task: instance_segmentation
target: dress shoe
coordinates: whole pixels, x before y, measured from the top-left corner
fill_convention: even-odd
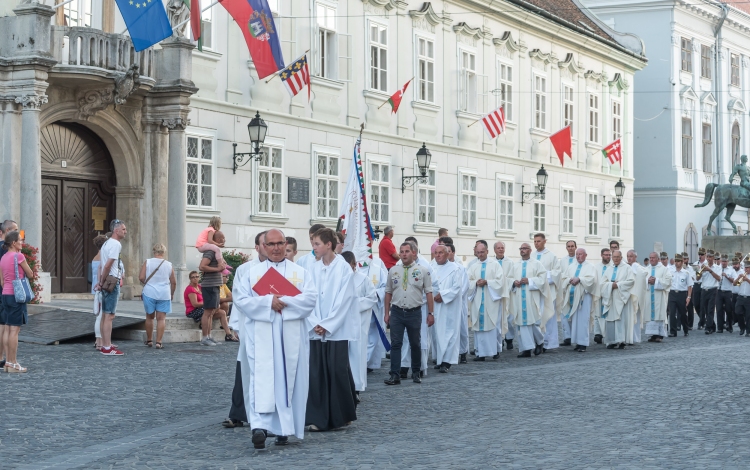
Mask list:
[[[385,385],[397,385],[401,383],[401,379],[399,375],[391,373],[389,378],[384,380]]]
[[[222,425],[227,428],[242,427],[244,425],[242,421],[231,418],[228,418],[222,422]]]
[[[704,328],[704,326],[700,325],[696,328],[699,330],[703,330]]]
[[[421,384],[422,381],[420,377],[421,374],[417,373],[416,374],[412,374],[412,379],[414,383]]]
[[[542,353],[546,353],[548,350],[547,348],[542,348]]]
[[[442,364],[439,368],[439,372],[442,373],[446,373],[448,372],[448,368],[443,365]]]
[[[261,429],[254,429],[252,433],[252,442],[255,449],[265,449],[265,441],[267,437],[265,430]]]
[[[439,365],[435,365],[434,368],[435,370],[439,370],[442,366],[442,364],[437,364]]]
[[[655,336],[652,336],[646,341],[650,342],[654,342],[655,340]]]
[[[543,344],[537,344],[534,349],[534,355],[538,355],[542,354],[544,347],[543,349]]]
[[[476,357],[472,360],[475,362],[485,362],[485,357]]]
[[[497,360],[499,357],[500,356],[498,352],[497,354],[493,355],[492,358],[493,360]]]
[[[684,336],[689,336],[689,332],[688,331],[684,331]]]
[[[572,344],[571,339],[569,338],[567,339],[565,339],[562,345],[565,346],[571,346]]]
[[[275,440],[275,445],[280,446],[285,446],[289,444],[287,436],[277,436]]]
[[[513,350],[513,340],[511,339],[507,339],[506,342],[506,348],[509,350]]]
[[[728,333],[733,333],[733,331],[734,331],[732,327],[729,327],[727,328],[726,329]]]
[[[359,391],[355,391],[355,404],[360,404],[361,402],[360,396],[360,392]]]
[[[724,330],[722,329],[718,329],[716,332],[716,333],[723,334]]]
[[[712,334],[712,331],[710,329],[706,329],[705,332],[706,335],[708,335]]]
[[[402,367],[400,370],[400,377],[401,379],[405,379],[408,378],[408,370],[410,369]]]
[[[583,353],[581,352],[586,352],[586,346],[579,346],[577,350],[577,351]]]
[[[460,357],[459,363],[464,364],[468,363],[466,353],[463,354],[461,354]]]
[[[530,358],[531,356],[531,350],[526,350],[517,355],[518,358]]]
[[[367,372],[368,374],[373,372],[373,369],[369,368],[367,368]]]
[[[654,339],[654,342],[660,343],[662,342],[662,338],[663,337],[659,336]]]
[[[625,349],[626,345],[625,343],[620,343],[618,347],[620,349]]]
[[[619,345],[615,344],[610,344],[605,347],[608,349],[614,349]]]
[[[576,351],[578,351],[581,346],[577,345],[576,346],[573,350]]]
[[[470,354],[473,356],[477,355],[476,354],[476,352],[477,351],[474,350],[470,351]]]
[[[433,359],[432,363],[436,365],[437,365],[437,363],[436,359]]]
[[[420,371],[419,373],[419,377],[421,378],[425,378],[426,376],[426,371]]]
[[[741,329],[739,335],[742,336],[745,334],[745,330],[743,329]]]
[[[596,334],[594,337],[594,339],[595,343],[600,344],[602,344],[603,340],[603,336],[600,334]]]
[[[676,337],[677,335],[677,333],[670,333],[669,332],[668,337]]]

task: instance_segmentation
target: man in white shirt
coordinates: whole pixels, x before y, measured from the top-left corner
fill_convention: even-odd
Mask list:
[[[704,313],[701,308],[702,288],[702,278],[699,278],[698,273],[707,263],[706,258],[706,249],[702,247],[698,249],[698,260],[695,269],[695,279],[693,291],[693,297],[692,302],[694,306],[696,315],[698,318],[698,324],[697,329],[700,330],[704,328],[705,322]],[[693,320],[689,319],[688,323],[691,327],[694,325]]]
[[[678,253],[674,256],[675,267],[672,273],[672,281],[669,293],[668,301],[669,321],[669,337],[677,337],[678,324],[681,325],[685,336],[689,335],[687,316],[687,307],[692,296],[692,292],[693,280],[690,272],[683,267],[683,259],[682,254]]]
[[[732,329],[732,287],[737,274],[733,268],[729,264],[729,256],[725,253],[721,255],[721,264],[719,286],[719,290],[716,299],[716,333],[723,333],[725,326],[731,333]]]
[[[689,256],[687,252],[682,252],[683,264],[683,269],[687,271],[690,274],[693,281],[693,287],[690,300],[689,300],[686,311],[686,317],[688,326],[688,330],[692,330],[694,322],[695,314],[695,307],[694,303],[696,296],[696,280],[695,271],[689,263]]]
[[[112,326],[120,293],[120,282],[124,274],[120,260],[122,246],[120,242],[127,234],[126,226],[121,220],[115,219],[110,224],[112,235],[110,239],[105,242],[100,251],[101,262],[98,283],[93,289],[102,293],[102,316],[101,323],[102,343],[101,354],[111,356],[123,356],[123,352],[113,347],[111,343]],[[108,276],[116,277],[117,281],[112,292],[101,289]]]
[[[731,320],[727,321],[727,329],[731,334],[733,331],[733,327],[734,323],[737,323],[737,318],[735,315],[735,307],[738,295],[739,287],[738,283],[734,281],[732,289],[732,293],[731,308],[732,316]],[[736,276],[735,277],[739,276],[744,270],[740,267],[740,262],[743,257],[742,253],[735,253],[735,256],[732,260],[732,267],[735,272]]]
[[[716,324],[714,320],[716,305],[716,300],[719,283],[722,279],[721,272],[722,267],[714,263],[715,255],[712,249],[706,253],[707,261],[706,268],[703,272],[701,279],[701,314],[704,318],[705,334],[709,335],[716,331]]]
[[[744,269],[742,274],[738,276],[739,288],[737,302],[735,306],[735,315],[738,320],[740,328],[740,335],[744,335],[746,337],[750,337],[750,258],[744,261]]]

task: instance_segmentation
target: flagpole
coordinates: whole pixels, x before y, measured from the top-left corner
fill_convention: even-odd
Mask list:
[[[390,97],[377,108],[378,110],[382,108],[383,106],[389,102],[390,98]],[[409,83],[414,80],[415,76],[414,76],[406,83]]]
[[[210,9],[219,3],[220,0],[215,0],[215,1],[210,4],[210,5],[206,7],[201,10],[201,13],[206,11]],[[191,19],[189,18],[178,24],[172,28],[173,31],[188,23]],[[56,8],[65,4],[68,3],[72,2],[74,0],[66,0],[65,2],[57,5],[54,7]],[[126,27],[125,31],[124,29],[121,34],[125,34],[128,30]]]
[[[306,56],[309,51],[310,53],[310,48],[303,53],[303,54],[293,61],[291,62],[293,63],[302,58]],[[272,77],[265,81],[266,84],[273,80],[275,78],[280,74],[278,72],[274,74],[273,73]]]
[[[75,0],[65,0],[64,2],[57,4],[53,6],[53,9],[56,9],[61,7],[69,3],[70,3]]]

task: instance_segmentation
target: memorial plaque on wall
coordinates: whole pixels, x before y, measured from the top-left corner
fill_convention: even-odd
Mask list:
[[[288,203],[305,204],[309,204],[310,179],[288,177]]]

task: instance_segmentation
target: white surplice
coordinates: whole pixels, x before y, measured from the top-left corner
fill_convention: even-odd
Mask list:
[[[570,325],[571,343],[581,346],[589,346],[589,334],[592,317],[592,307],[595,303],[594,301],[599,295],[599,279],[595,266],[586,261],[580,263],[576,262],[563,268],[558,297],[557,308],[561,313],[562,321]],[[569,282],[574,278],[578,278],[580,282],[574,286]]]
[[[550,288],[550,293],[553,304],[557,298],[558,287],[561,275],[561,267],[560,260],[546,247],[543,251],[536,251],[531,253],[531,258],[541,262],[547,271],[547,282]],[[545,325],[544,340],[544,349],[554,349],[559,347],[559,341],[558,322],[559,312],[555,311],[553,316],[547,320]],[[554,304],[551,308],[555,309]]]
[[[384,309],[385,287],[388,276],[387,270],[379,259],[373,259],[368,265],[359,268],[359,272],[367,276],[370,281],[374,286],[378,300],[372,311],[368,333],[367,360],[367,367],[374,370],[380,368],[382,360],[386,357],[386,349],[381,336],[381,332],[385,335],[386,327],[384,320]]]
[[[315,256],[314,251],[309,252],[308,254],[301,256],[298,260],[294,261],[300,266],[307,270],[308,272],[312,272],[312,268],[316,260]]]
[[[626,344],[633,344],[641,342],[641,326],[643,323],[644,313],[641,302],[644,298],[647,282],[647,272],[645,268],[636,262],[630,265],[635,277],[635,281],[633,289],[633,307],[632,305],[633,314],[628,318],[628,322],[625,326],[626,330]]]
[[[515,338],[515,326],[512,319],[512,312],[506,308],[506,318],[507,324],[504,336],[501,331],[498,337],[498,350],[502,350],[503,339],[512,340]],[[506,256],[503,259],[495,258],[498,263],[502,266],[506,285],[509,293],[510,287],[514,281],[512,277],[514,262]]]
[[[253,265],[247,263],[237,268],[233,285],[233,314],[239,318],[241,343],[237,356],[241,366],[245,405],[249,422],[252,428],[266,429],[280,436],[294,435],[303,439],[309,384],[309,346],[306,320],[313,312],[317,299],[317,290],[314,282],[306,270],[292,262],[285,260],[278,263],[267,261]],[[252,288],[269,269],[275,269],[299,289],[302,293],[293,297],[282,297],[281,301],[287,305],[279,314],[271,309],[273,295],[258,296]]]
[[[602,317],[606,320],[605,333],[605,341],[607,345],[614,344],[622,344],[626,342],[626,325],[630,325],[630,316],[634,315],[633,308],[634,298],[632,294],[635,281],[635,276],[631,267],[622,262],[618,265],[611,264],[607,269],[600,280],[600,292],[603,309]],[[617,282],[617,289],[613,289],[613,282]]]
[[[498,336],[502,337],[506,320],[503,298],[507,296],[507,288],[505,284],[503,267],[493,259],[488,258],[472,265],[468,270],[469,278],[469,309],[472,328],[474,334],[477,357],[492,357],[502,350],[498,348]],[[477,282],[482,279],[487,281],[487,286],[477,287]]]
[[[354,273],[349,265],[342,256],[337,255],[327,267],[320,259],[313,264],[312,273],[317,288],[318,300],[312,315],[307,318],[309,333],[309,339],[325,341],[352,341],[359,340],[361,335],[360,320],[358,301],[354,285]],[[319,325],[327,331],[323,336],[319,335],[312,329]]]
[[[563,336],[564,340],[571,339],[572,317],[566,319],[558,307],[558,311],[560,311],[561,323],[563,331]],[[574,264],[578,264],[575,256],[566,256],[560,259],[561,272],[563,275],[568,267]],[[560,294],[558,291],[558,297]]]
[[[460,300],[462,309],[461,311],[459,335],[459,354],[467,354],[469,350],[468,321],[468,299],[469,285],[467,269],[462,264],[456,263],[460,271],[461,285],[461,298]]]
[[[601,303],[601,299],[598,295],[594,300],[593,311],[593,333],[596,335],[600,335],[603,337],[605,333],[606,321],[601,317],[603,307]],[[606,264],[599,262],[594,265],[597,275],[597,282],[600,283],[608,266],[612,263]]]
[[[551,293],[547,270],[539,261],[532,258],[528,260],[521,260],[514,263],[511,280],[518,281],[525,277],[529,284],[511,288],[509,299],[509,305],[516,331],[517,346],[520,352],[532,349],[537,345],[543,343],[543,331],[549,319],[554,317],[554,300]]]
[[[360,319],[360,340],[349,341],[349,358],[350,366],[355,384],[355,390],[360,392],[365,390],[367,383],[367,361],[368,333],[372,316],[373,307],[377,304],[378,300],[376,292],[371,280],[359,272],[354,272],[354,285],[358,300]]]
[[[645,266],[646,276],[645,292],[639,294],[643,300],[639,302],[643,313],[643,319],[645,334],[650,335],[667,336],[666,326],[668,297],[672,281],[672,277],[671,270],[659,263],[655,266]],[[656,280],[653,285],[648,284],[648,277],[654,276]]]
[[[442,302],[434,302],[434,324],[432,328],[436,352],[435,357],[438,365],[443,363],[454,364],[458,363],[460,340],[460,324],[463,311],[462,300],[462,293],[463,287],[462,276],[463,272],[461,267],[447,260],[443,265],[436,264],[433,271],[432,284],[432,290],[433,298],[439,294]]]

